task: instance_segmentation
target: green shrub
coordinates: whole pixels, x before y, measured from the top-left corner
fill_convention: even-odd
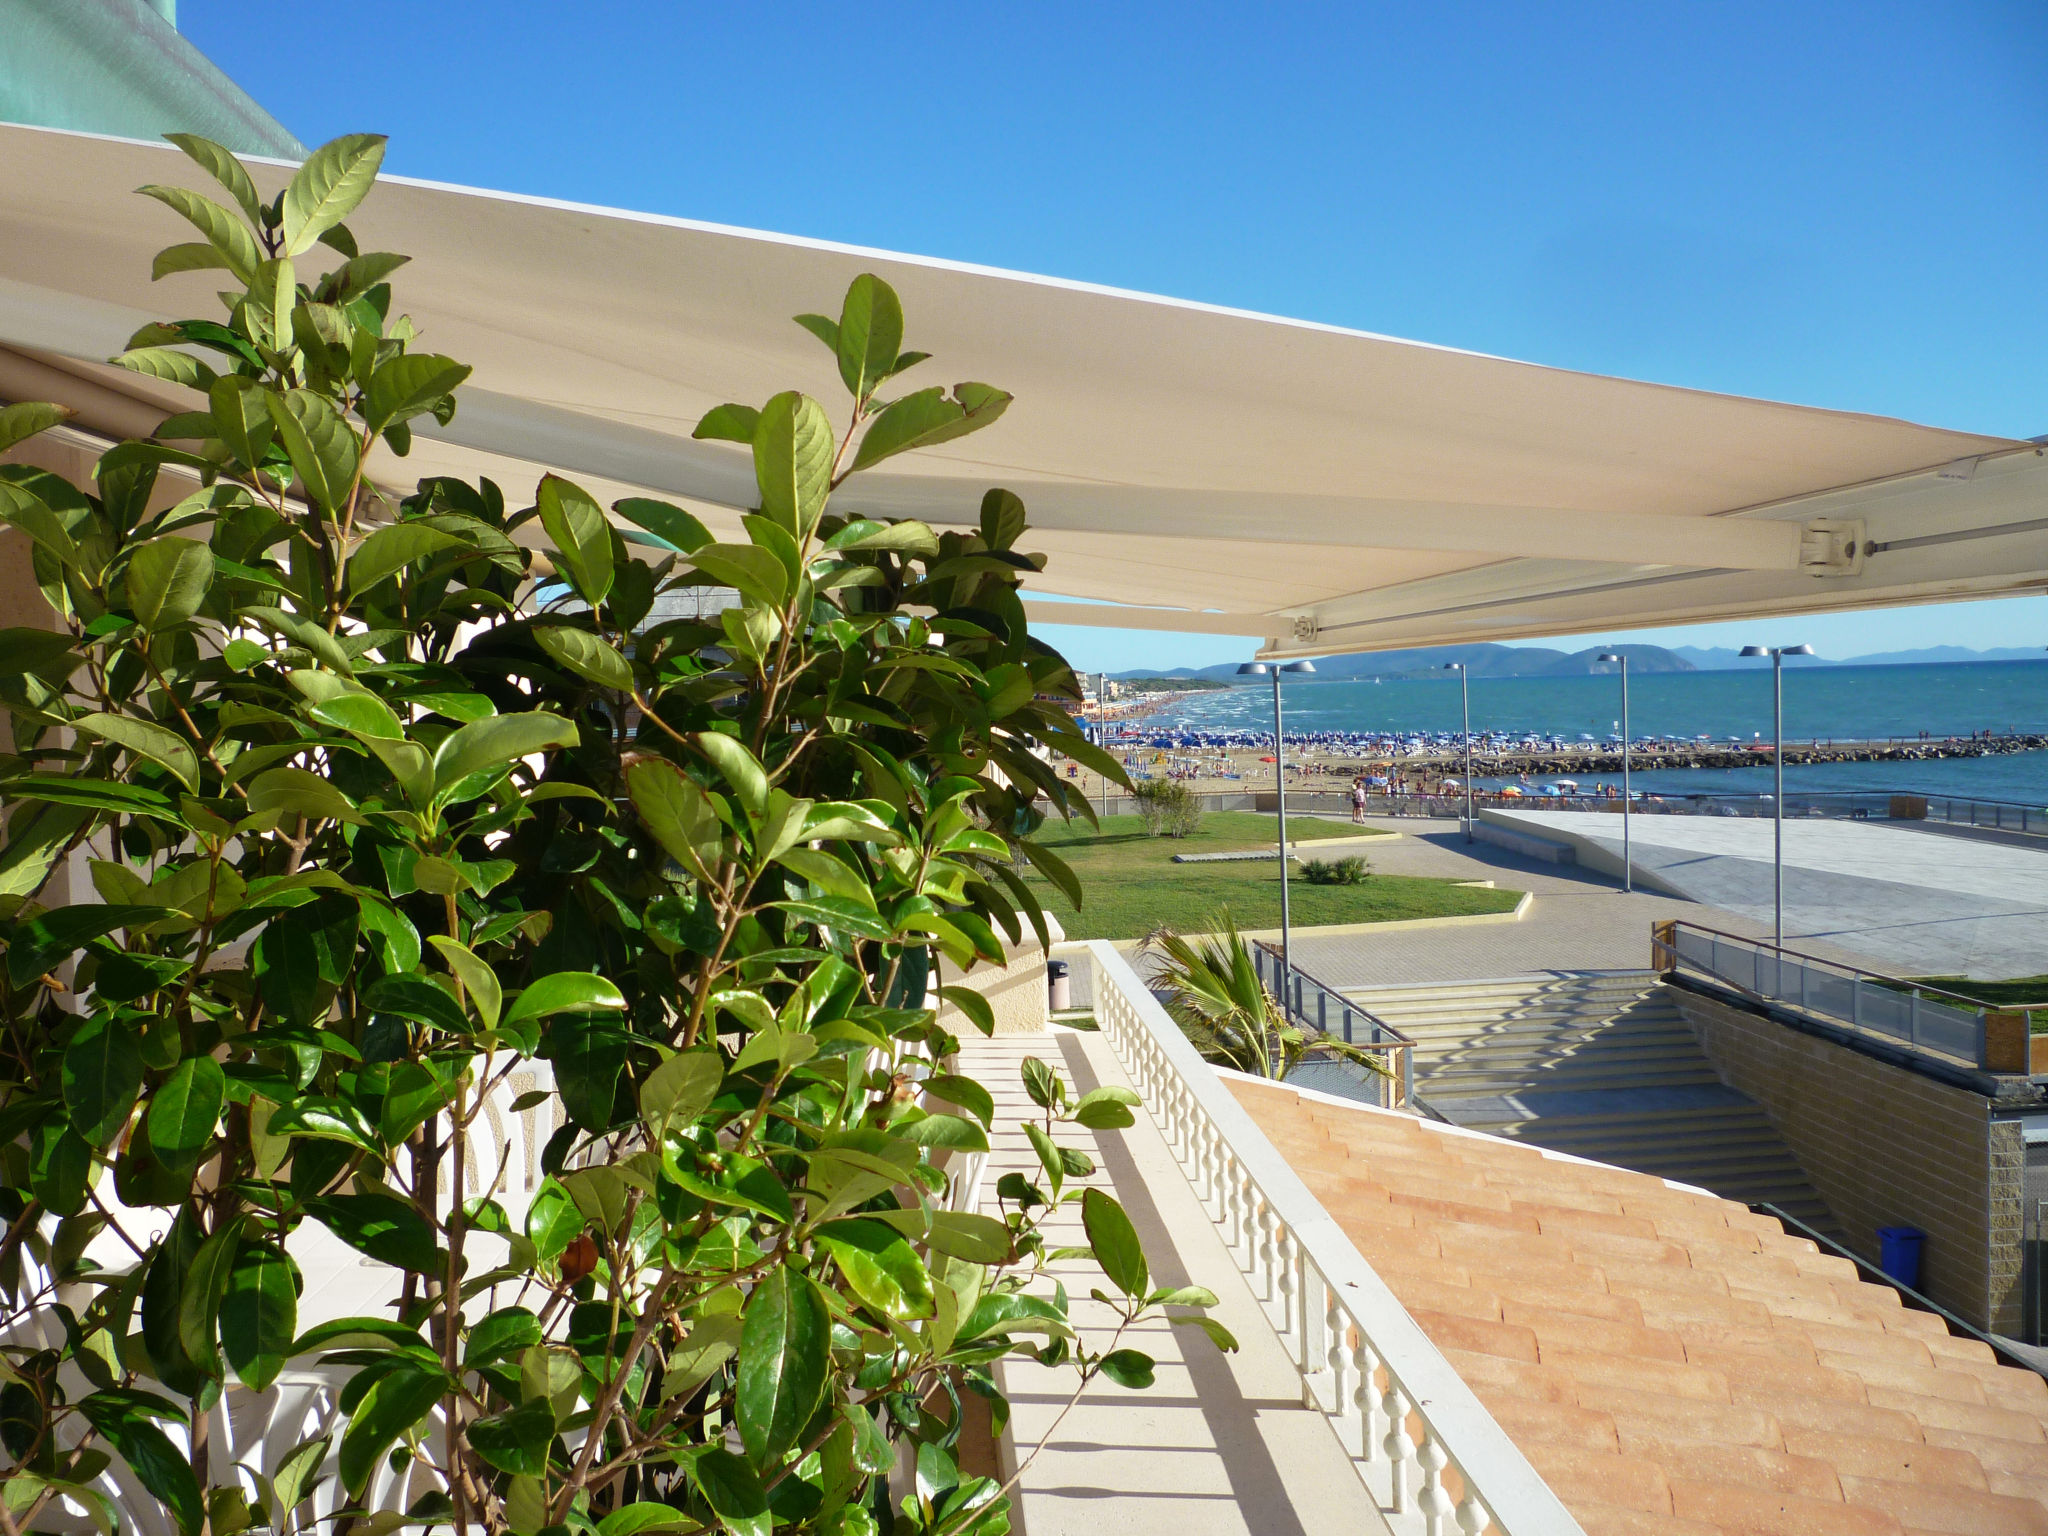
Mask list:
[[[1367,861],[1362,855],[1351,855],[1332,860],[1310,859],[1304,863],[1302,873],[1310,884],[1329,886],[1350,886],[1362,884],[1371,873]]]
[[[91,484],[0,465],[0,516],[27,535],[55,628],[0,630],[0,691],[14,738],[0,765],[0,1290],[7,1316],[55,1346],[6,1350],[1,1471],[12,1525],[32,1530],[59,1488],[119,1455],[186,1533],[291,1525],[316,1474],[356,1495],[393,1453],[414,1457],[415,1520],[458,1531],[584,1530],[629,1504],[621,1530],[1005,1532],[1007,1491],[955,1462],[963,1392],[1000,1400],[989,1366],[1017,1349],[1132,1387],[1150,1383],[1150,1359],[1076,1338],[1038,1230],[1091,1164],[1041,1137],[1042,1169],[1002,1175],[1002,1218],[947,1207],[947,1163],[988,1147],[989,1089],[957,1075],[914,1084],[957,1050],[928,1001],[992,1028],[986,1001],[953,982],[1043,915],[1010,867],[1020,828],[1088,806],[1033,750],[1050,748],[1124,781],[1051,697],[1075,692],[1067,664],[1028,634],[1019,595],[1023,504],[992,490],[972,531],[846,518],[827,503],[849,473],[994,422],[1010,397],[984,384],[875,393],[908,366],[897,296],[871,275],[852,282],[839,321],[807,314],[852,395],[844,440],[806,395],[717,408],[696,429],[755,463],[761,505],[723,542],[678,506],[629,498],[612,511],[656,537],[630,544],[579,486],[548,475],[523,511],[493,484],[429,478],[404,495],[364,478],[372,444],[405,454],[412,420],[452,416],[467,367],[417,349],[387,280],[401,258],[356,251],[342,220],[373,185],[384,141],[356,135],[317,150],[274,204],[218,146],[183,140],[240,209],[166,192],[205,237],[160,257],[167,269],[226,268],[225,318],[145,326],[121,364],[192,388],[192,410],[102,456]],[[230,1382],[253,1390],[316,1358],[353,1375],[337,1425],[252,1482],[203,1441],[188,1457],[154,1421],[203,1418]],[[300,1333],[291,1237],[311,1223],[402,1275],[402,1310]],[[495,1094],[522,1065],[536,1079],[547,1178],[520,1223],[493,1198]],[[1102,1190],[1086,1190],[1083,1225],[1123,1320],[1207,1293],[1153,1291],[1129,1221]],[[1045,1128],[1131,1124],[1127,1090],[1074,1095],[1043,1063],[1024,1064]],[[739,594],[717,621],[646,622],[658,594],[708,584]],[[106,1201],[136,1257],[106,1273],[84,1256]],[[0,409],[0,451],[63,419],[56,406]],[[77,862],[102,901],[58,906],[49,877]],[[918,1494],[890,1510],[887,1470],[913,1459]],[[167,466],[198,482],[175,506],[154,494]],[[1073,877],[1049,855],[1032,862],[1063,890]]]
[[[1185,783],[1170,779],[1141,780],[1132,787],[1138,810],[1149,834],[1154,837],[1186,838],[1199,829],[1202,813],[1196,796]]]

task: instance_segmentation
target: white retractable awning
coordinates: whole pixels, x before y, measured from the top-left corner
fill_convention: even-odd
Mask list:
[[[543,468],[569,474],[606,500],[646,491],[674,497],[727,528],[754,494],[745,450],[688,436],[711,406],[803,387],[837,413],[843,396],[829,356],[789,316],[836,309],[851,277],[873,270],[903,295],[909,344],[934,354],[909,384],[986,380],[1017,400],[993,428],[852,480],[834,504],[849,510],[971,525],[984,489],[1002,484],[1024,497],[1049,564],[1038,590],[1095,602],[1033,604],[1040,620],[1262,636],[1279,653],[1312,654],[1994,595],[2048,587],[2048,460],[2035,444],[1559,370],[1362,333],[991,269],[390,177],[350,222],[365,247],[411,254],[397,286],[428,347],[476,365],[455,422],[379,472],[396,484],[425,473],[489,474],[521,498]],[[139,407],[178,409],[177,392],[101,364],[146,319],[215,312],[209,273],[148,281],[153,252],[191,236],[178,218],[131,189],[152,180],[212,189],[173,148],[17,127],[0,130],[0,398],[67,397],[88,427],[130,432]]]

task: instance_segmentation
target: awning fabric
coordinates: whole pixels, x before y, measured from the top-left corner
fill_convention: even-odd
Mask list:
[[[1559,370],[1347,330],[924,258],[390,177],[350,222],[365,247],[410,253],[398,291],[429,347],[476,366],[453,424],[378,470],[392,484],[429,473],[488,474],[521,499],[544,468],[571,475],[601,497],[666,494],[728,528],[753,497],[745,450],[688,437],[709,407],[802,387],[839,413],[844,398],[829,356],[790,316],[836,308],[852,276],[875,271],[903,295],[909,344],[933,354],[907,385],[985,380],[1017,396],[993,428],[850,481],[835,507],[971,525],[984,489],[1002,484],[1025,498],[1048,566],[1037,590],[1091,602],[1033,604],[1041,620],[1256,635],[1275,653],[1315,654],[1993,595],[2048,587],[2048,459],[2031,443]],[[169,211],[131,190],[153,180],[212,190],[201,172],[170,147],[0,125],[0,399],[76,391],[83,426],[132,431],[121,411],[182,409],[177,392],[102,364],[146,319],[215,312],[209,273],[148,281],[153,252],[191,235]]]

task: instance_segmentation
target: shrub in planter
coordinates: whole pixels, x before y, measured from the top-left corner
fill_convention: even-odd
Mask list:
[[[848,474],[994,423],[1010,398],[988,384],[911,388],[897,296],[871,276],[854,280],[838,317],[800,316],[834,356],[849,396],[842,432],[803,394],[713,410],[696,430],[752,457],[761,500],[736,541],[653,499],[602,509],[574,483],[549,475],[522,508],[493,485],[432,478],[401,495],[365,474],[373,446],[404,456],[415,420],[453,415],[467,368],[421,347],[390,286],[402,256],[358,251],[343,221],[373,185],[383,141],[363,135],[325,145],[272,197],[217,145],[180,139],[227,196],[146,187],[199,229],[156,268],[217,274],[224,314],[145,327],[119,362],[192,390],[191,409],[101,457],[91,484],[0,466],[0,515],[27,536],[56,628],[0,630],[0,694],[12,721],[0,870],[0,1277],[10,1322],[37,1321],[0,1355],[6,1521],[28,1529],[59,1495],[110,1518],[93,1476],[118,1457],[185,1530],[287,1529],[359,1504],[381,1466],[410,1464],[414,1521],[462,1531],[1002,1532],[1006,1491],[957,1467],[963,1393],[1000,1400],[989,1367],[1008,1351],[1140,1387],[1151,1362],[1118,1342],[1085,1347],[1042,1268],[1045,1215],[1076,1198],[1115,1322],[1211,1297],[1153,1287],[1132,1227],[1057,1130],[1130,1124],[1128,1092],[1070,1093],[1033,1063],[1041,1174],[1003,1178],[998,1217],[948,1203],[949,1168],[987,1148],[989,1089],[945,1068],[957,1045],[935,1022],[934,992],[986,1027],[987,1007],[959,978],[1043,921],[1012,865],[1018,851],[1078,903],[1072,875],[1027,829],[1088,807],[1033,751],[1045,746],[1122,780],[1052,697],[1076,693],[1067,664],[1026,632],[1022,504],[992,490],[974,532],[845,518],[829,503]],[[205,1430],[214,1402],[318,1362],[344,1377],[335,1428],[267,1467],[232,1467]],[[302,1236],[317,1226],[402,1279],[395,1310],[301,1330]],[[491,1115],[521,1069],[553,1134],[529,1208],[506,1209]],[[738,593],[716,620],[648,621],[659,594],[700,585]],[[58,422],[52,406],[0,411],[0,448]],[[51,877],[69,868],[100,898],[60,904]],[[917,1468],[892,1509],[887,1471]]]
[[[1184,838],[1198,830],[1202,814],[1195,795],[1186,784],[1175,780],[1142,780],[1132,787],[1138,810],[1149,835],[1155,837]]]
[[[1346,886],[1362,884],[1370,875],[1370,869],[1366,859],[1360,855],[1350,855],[1333,860],[1311,859],[1303,864],[1303,875],[1310,884]]]

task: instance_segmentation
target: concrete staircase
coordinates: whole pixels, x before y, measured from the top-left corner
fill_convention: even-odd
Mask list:
[[[1767,1201],[1832,1234],[1836,1223],[1757,1103],[1721,1082],[1654,973],[1642,972],[1350,990],[1347,995],[1416,1040],[1416,1094],[1453,1123],[1702,1187],[1745,1204]]]

